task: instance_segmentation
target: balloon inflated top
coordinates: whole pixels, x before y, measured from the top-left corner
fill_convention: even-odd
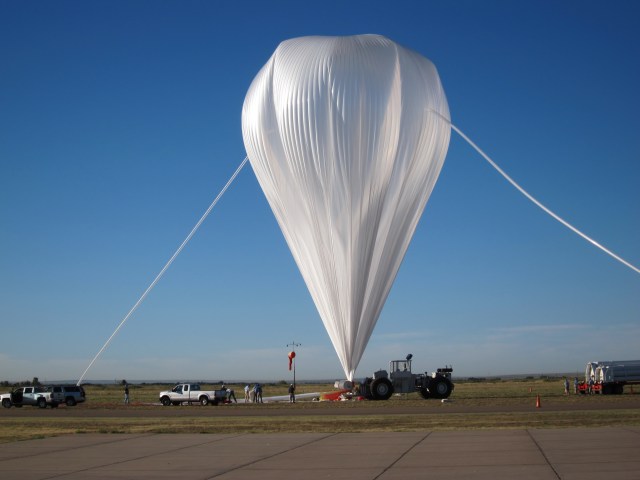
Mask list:
[[[436,69],[428,59],[382,36],[360,35],[348,37],[301,37],[282,42],[254,79],[245,98],[242,115],[243,138],[251,165],[302,275],[348,379],[352,379],[383,307],[423,210],[432,191],[444,161],[450,137],[448,104]]]

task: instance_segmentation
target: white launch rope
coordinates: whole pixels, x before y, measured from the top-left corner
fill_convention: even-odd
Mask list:
[[[120,323],[87,367],[78,381],[76,385],[80,385],[89,370],[111,342],[129,318],[144,300],[149,293],[159,281],[169,267],[191,239],[231,184],[248,161],[247,155],[239,166],[202,216],[182,243],[142,295]]]
[[[451,127],[455,131],[491,165],[499,173],[513,186],[527,198],[544,211],[559,222],[619,262],[638,273],[640,273],[640,269],[623,259],[588,236],[573,226],[542,204],[525,190],[507,174],[483,151],[458,128],[450,120],[434,110],[429,109],[439,117],[446,121]]]

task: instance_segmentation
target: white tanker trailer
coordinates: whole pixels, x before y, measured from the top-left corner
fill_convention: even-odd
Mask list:
[[[626,361],[600,361],[587,363],[585,374],[585,381],[580,383],[578,387],[579,393],[622,394],[625,385],[629,385],[640,384],[640,360],[628,360]]]

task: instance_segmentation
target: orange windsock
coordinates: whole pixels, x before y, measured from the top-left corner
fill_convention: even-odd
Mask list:
[[[294,359],[296,355],[294,351],[288,353],[289,365],[289,370],[293,369],[292,368],[292,364],[293,360]]]

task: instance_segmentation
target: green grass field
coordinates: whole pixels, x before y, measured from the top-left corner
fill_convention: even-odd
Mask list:
[[[242,405],[162,407],[158,405],[158,393],[172,385],[130,385],[130,405],[124,406],[122,385],[85,385],[87,402],[75,407],[60,407],[57,411],[33,409],[33,415],[23,415],[30,406],[17,413],[18,409],[0,409],[0,443],[67,434],[108,433],[238,433],[400,431],[433,430],[577,427],[640,425],[640,398],[629,390],[622,395],[599,396],[564,395],[561,379],[546,380],[530,379],[507,381],[457,382],[449,402],[422,399],[418,394],[395,395],[388,401],[362,401],[328,402],[298,401],[295,405],[287,402]],[[298,384],[297,394],[334,391],[331,384]],[[264,397],[287,395],[287,384],[264,384]],[[216,415],[220,409],[235,409],[234,415]],[[243,399],[243,385],[229,385]],[[396,414],[398,407],[408,407],[409,413]],[[538,395],[541,401],[541,408],[534,407]],[[242,415],[242,409],[251,409],[251,415]],[[70,409],[78,409],[63,415],[57,413]],[[203,384],[203,388],[214,388],[220,386]],[[179,409],[180,415],[172,415]]]

